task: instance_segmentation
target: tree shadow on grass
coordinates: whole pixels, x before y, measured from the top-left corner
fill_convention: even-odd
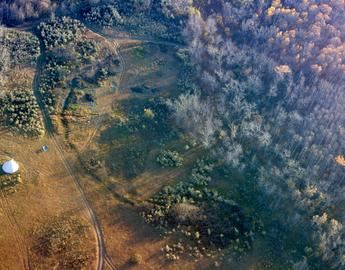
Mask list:
[[[143,242],[157,242],[161,240],[159,235],[159,231],[145,222],[144,218],[140,216],[139,210],[132,206],[126,205],[120,205],[112,209],[110,213],[112,222],[110,225],[117,225],[125,228],[130,231],[134,236],[127,242],[129,246]]]
[[[140,215],[139,209],[129,205],[124,205],[122,204],[115,207],[109,211],[111,223],[110,226],[115,226],[122,228],[126,231],[128,231],[130,236],[123,244],[123,246],[127,247],[135,254],[136,249],[140,246],[146,243],[153,244],[162,241],[162,237],[159,235],[159,231],[155,228],[146,223]],[[121,265],[119,269],[141,269],[141,264],[133,263],[130,259]],[[162,255],[161,252],[154,252],[147,258],[145,258],[146,261],[159,260]]]

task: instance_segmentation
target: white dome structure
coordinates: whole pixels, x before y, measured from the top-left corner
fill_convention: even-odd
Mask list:
[[[5,173],[9,174],[13,174],[17,172],[19,170],[19,166],[17,162],[15,160],[11,159],[12,160],[7,161],[3,164],[2,169]]]

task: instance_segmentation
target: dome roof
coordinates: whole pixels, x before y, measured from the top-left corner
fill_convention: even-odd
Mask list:
[[[19,167],[18,163],[12,159],[8,161],[3,164],[2,168],[5,173],[10,174],[16,173],[18,171]]]

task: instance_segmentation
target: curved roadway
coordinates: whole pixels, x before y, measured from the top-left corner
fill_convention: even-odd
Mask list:
[[[37,62],[35,78],[33,84],[33,89],[43,118],[46,134],[55,148],[66,170],[72,179],[79,193],[80,193],[82,202],[88,214],[96,236],[97,244],[97,270],[104,270],[104,264],[107,263],[111,270],[117,270],[118,268],[112,261],[106,252],[103,234],[98,220],[86,196],[78,177],[75,175],[64,154],[61,146],[54,133],[54,128],[47,110],[43,101],[43,96],[39,89],[39,85],[41,73],[42,61],[41,56]],[[118,48],[119,47],[115,40],[123,39],[127,40],[140,41],[161,45],[172,46],[180,48],[186,48],[186,46],[176,43],[171,42],[159,41],[150,38],[140,37],[112,37],[94,32],[96,34],[108,40],[114,41],[115,49],[123,66],[122,70],[121,79],[125,70],[124,65],[124,60]]]

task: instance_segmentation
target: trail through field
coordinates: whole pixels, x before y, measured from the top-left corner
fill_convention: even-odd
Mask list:
[[[37,61],[36,72],[35,77],[33,85],[34,93],[36,97],[42,115],[47,137],[50,139],[52,145],[56,150],[63,164],[74,183],[80,195],[82,203],[86,210],[90,219],[95,235],[97,243],[97,270],[103,270],[105,261],[109,265],[111,270],[116,270],[117,268],[115,265],[107,255],[105,249],[104,238],[98,221],[96,216],[87,199],[84,191],[78,178],[74,173],[63,152],[62,147],[57,139],[54,134],[54,128],[44,103],[42,95],[39,89],[39,82],[41,74],[42,62],[41,58]]]
[[[105,243],[101,228],[94,211],[88,201],[82,186],[78,178],[74,173],[64,154],[62,146],[59,142],[54,134],[54,128],[48,112],[43,101],[43,96],[39,89],[39,84],[42,68],[42,60],[40,57],[37,62],[35,78],[33,84],[34,93],[36,97],[42,116],[47,136],[50,140],[52,145],[56,150],[63,164],[74,183],[81,196],[82,203],[87,212],[94,231],[97,242],[97,270],[103,270],[106,263],[109,266],[111,270],[116,270],[118,268],[106,252]],[[120,50],[120,46],[117,40],[122,39],[133,41],[141,41],[161,45],[172,46],[180,48],[185,48],[185,46],[177,43],[161,41],[142,37],[110,37],[95,32],[93,33],[109,42],[113,43],[114,49],[119,59],[121,68],[118,86],[119,90],[126,70],[126,64]],[[83,147],[81,152],[85,150],[92,142],[100,127],[102,116],[107,112],[107,108],[101,112],[95,123],[95,129],[91,134],[86,143]]]
[[[164,41],[156,40],[152,38],[141,36],[134,36],[132,35],[127,37],[121,36],[112,36],[92,31],[93,34],[103,39],[107,42],[111,41],[114,45],[114,49],[116,53],[119,58],[120,64],[120,75],[118,84],[117,89],[121,89],[121,84],[123,80],[124,75],[127,69],[125,60],[121,52],[120,44],[119,44],[118,40],[135,41],[139,41],[158,45],[162,45],[179,48],[187,48],[186,46],[179,43]],[[106,108],[99,112],[99,116],[93,124],[95,127],[93,131],[82,148],[81,147],[80,153],[84,152],[92,142],[98,131],[102,120],[102,114],[106,113],[108,108]]]
[[[6,196],[3,191],[1,191],[0,206],[6,217],[8,223],[12,231],[12,234],[15,239],[16,245],[20,253],[19,255],[23,265],[23,269],[28,270],[32,269],[31,268],[30,266],[29,251],[27,244],[23,236],[23,234],[17,221],[13,214],[13,210],[11,208],[10,204],[7,199]]]
[[[93,121],[92,125],[95,127],[84,145],[80,150],[80,153],[83,153],[88,147],[92,142],[97,133],[98,130],[103,118],[102,116],[107,113],[110,113],[112,108],[108,108],[104,106],[100,112],[99,110],[98,117]],[[120,63],[120,72],[117,86],[117,90],[121,88],[121,84],[126,70],[126,62],[125,62],[120,50],[120,45],[115,40],[112,42],[114,45],[114,50],[119,59]]]

